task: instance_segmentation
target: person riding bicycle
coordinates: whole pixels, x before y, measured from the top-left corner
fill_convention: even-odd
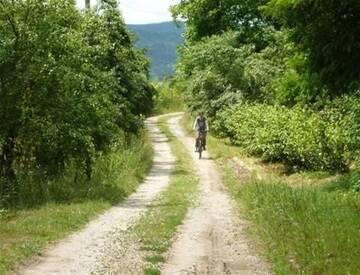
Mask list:
[[[208,125],[206,117],[205,117],[203,112],[199,112],[198,115],[195,120],[194,124],[193,129],[197,131],[198,133],[196,140],[195,146],[197,152],[200,137],[203,136],[203,149],[205,152],[206,148],[206,137],[208,129]]]

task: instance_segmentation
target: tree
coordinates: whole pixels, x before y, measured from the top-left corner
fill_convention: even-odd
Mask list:
[[[192,110],[204,109],[209,117],[215,117],[220,109],[222,110],[236,103],[245,101],[272,102],[275,98],[272,83],[283,74],[286,68],[284,60],[288,53],[284,48],[285,38],[281,32],[268,31],[267,35],[277,42],[257,53],[252,43],[244,45],[238,42],[242,40],[241,33],[234,32],[230,32],[220,35],[214,35],[201,41],[185,47],[180,50],[181,58],[177,64],[177,77],[178,81],[187,81],[186,92],[187,102]]]
[[[226,31],[235,30],[241,32],[243,42],[246,43],[250,40],[256,40],[260,42],[259,37],[261,34],[262,28],[272,24],[269,20],[265,18],[260,10],[260,6],[269,1],[267,0],[182,0],[178,5],[174,5],[171,10],[175,19],[182,19],[186,21],[186,34],[187,42],[189,43],[198,41],[205,37],[226,32]],[[259,49],[265,46],[259,45]]]
[[[313,73],[313,78],[328,89],[332,97],[351,91],[359,89],[360,69],[360,1],[356,0],[337,1],[333,0],[271,0],[267,6],[266,12],[277,20],[286,27],[290,29],[292,33],[291,37],[300,50],[304,52],[307,56],[309,70]]]
[[[15,0],[10,2],[0,1],[0,186],[0,203],[3,198],[15,198],[17,186],[17,175],[29,173],[41,174],[43,178],[55,177],[62,173],[69,162],[75,163],[80,171],[84,171],[90,178],[93,161],[98,154],[105,153],[120,134],[130,132],[137,133],[142,126],[143,118],[151,109],[154,90],[148,81],[149,69],[149,62],[143,53],[135,49],[119,12],[115,1],[104,1],[99,10],[82,13],[76,9],[75,1],[63,0]]]

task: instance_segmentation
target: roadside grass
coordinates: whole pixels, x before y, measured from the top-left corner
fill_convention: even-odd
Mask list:
[[[238,147],[232,146],[224,140],[213,137],[209,134],[208,149],[210,154],[217,162],[221,168],[223,181],[232,196],[238,205],[241,215],[250,221],[252,226],[247,229],[249,235],[273,264],[273,273],[281,274],[359,274],[360,266],[360,194],[355,192],[349,192],[345,189],[333,187],[342,184],[347,175],[331,175],[326,173],[308,172],[289,174],[284,173],[281,167],[265,164],[256,159],[247,157]],[[191,128],[191,116],[183,117],[182,123],[189,133]],[[245,169],[237,171],[240,166]]]
[[[142,249],[147,252],[145,259],[148,264],[143,274],[160,274],[160,269],[161,263],[165,262],[166,258],[165,254],[171,246],[174,235],[175,236],[177,228],[182,222],[186,215],[188,208],[193,204],[196,199],[198,179],[193,171],[192,159],[186,149],[180,141],[174,137],[168,128],[166,122],[169,117],[162,117],[159,122],[160,129],[164,132],[169,139],[170,143],[171,149],[176,159],[175,165],[171,175],[169,187],[165,190],[155,202],[153,202],[146,213],[135,226],[133,229],[137,239],[141,240]]]
[[[152,150],[149,139],[145,136],[126,147],[122,146],[111,153],[98,158],[95,164],[92,178],[89,182],[84,175],[77,175],[76,170],[70,167],[65,175],[56,181],[47,183],[46,194],[41,194],[40,198],[46,197],[47,200],[35,202],[36,196],[40,189],[28,193],[35,197],[26,199],[31,206],[23,206],[19,208],[0,209],[0,274],[5,274],[18,264],[24,262],[31,257],[39,254],[51,243],[65,237],[70,233],[80,229],[93,218],[107,209],[123,200],[136,189],[152,165]]]
[[[110,207],[110,203],[103,201],[89,201],[89,202],[65,204],[47,204],[37,209],[25,210],[14,212],[8,212],[0,217],[0,274],[7,274],[14,265],[22,262],[32,256],[40,254],[48,244],[56,240],[63,238],[71,232],[78,230],[93,217]]]
[[[327,192],[319,188],[293,188],[281,182],[252,180],[239,189],[235,197],[239,199],[245,207],[245,214],[256,226],[253,233],[260,237],[268,249],[268,256],[275,263],[274,270],[276,274],[359,274],[360,266],[360,196],[352,193]]]

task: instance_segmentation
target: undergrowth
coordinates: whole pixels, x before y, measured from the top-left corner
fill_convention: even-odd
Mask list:
[[[62,177],[51,182],[34,184],[24,184],[21,194],[28,194],[28,198],[24,196],[22,200],[23,204],[19,207],[4,208],[0,209],[0,274],[5,274],[15,265],[37,254],[41,253],[48,244],[56,240],[63,238],[71,232],[78,230],[98,214],[119,202],[135,190],[146,174],[152,164],[152,149],[147,137],[143,135],[140,139],[135,139],[127,145],[119,144],[111,153],[101,156],[96,160],[90,180],[71,166],[67,168],[67,173]]]

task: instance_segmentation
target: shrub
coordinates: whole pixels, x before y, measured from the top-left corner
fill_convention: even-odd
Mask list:
[[[49,180],[40,173],[30,173],[26,170],[22,171],[17,174],[19,186],[16,191],[18,198],[16,208],[36,206],[50,202],[66,203],[75,202],[82,202],[90,200],[100,200],[109,202],[113,204],[118,202],[135,190],[141,178],[148,170],[151,165],[152,155],[152,148],[145,134],[128,136],[120,135],[107,152],[99,153],[94,159],[93,167],[90,180],[84,170],[78,168],[78,163],[74,162],[69,162],[66,166],[64,172],[60,175]]]
[[[335,108],[329,108],[321,112],[316,112],[298,107],[290,108],[261,104],[252,105],[246,104],[241,104],[221,113],[214,122],[214,128],[217,133],[223,136],[229,137],[232,143],[242,147],[250,154],[264,157],[264,161],[279,161],[284,163],[289,166],[296,168],[316,170],[346,170],[352,157],[348,150],[351,148],[356,151],[360,145],[351,139],[355,137],[353,133],[355,126],[349,129],[345,127],[353,119],[346,114],[342,114]]]
[[[162,114],[166,113],[179,111],[183,111],[185,107],[184,98],[183,94],[181,93],[179,88],[171,83],[168,79],[168,81],[165,80],[164,82],[156,83],[155,86],[157,92],[155,98],[155,103],[154,112],[158,114]]]
[[[185,91],[186,101],[189,106],[191,111],[204,110],[209,117],[214,117],[219,112],[237,103],[247,100],[266,102],[272,101],[274,97],[273,81],[281,76],[286,67],[284,59],[293,48],[290,47],[284,51],[283,46],[286,42],[286,34],[281,32],[276,31],[271,28],[267,28],[263,30],[270,41],[277,40],[260,52],[256,52],[256,46],[252,44],[243,44],[241,41],[242,37],[241,33],[229,32],[204,39],[200,42],[195,44],[181,48],[179,61],[177,65],[177,81],[188,81]]]

